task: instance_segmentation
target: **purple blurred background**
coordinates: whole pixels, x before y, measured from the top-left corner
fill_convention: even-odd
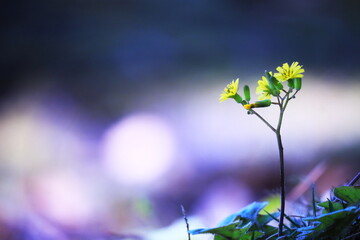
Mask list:
[[[186,208],[192,228],[212,226],[228,214],[252,202],[277,193],[279,180],[277,149],[274,134],[261,122],[232,101],[218,102],[219,94],[230,81],[239,77],[242,84],[249,84],[253,92],[264,70],[273,70],[284,62],[299,61],[305,68],[303,88],[296,99],[290,103],[284,121],[283,131],[289,199],[296,200],[308,191],[307,182],[315,183],[317,194],[322,197],[332,187],[349,181],[360,169],[360,113],[357,105],[360,101],[360,22],[358,18],[360,1],[296,1],[174,0],[170,1],[120,0],[54,0],[50,1],[9,1],[1,4],[0,109],[0,239],[52,240],[83,239],[143,239],[147,240],[186,239],[186,231],[180,208],[181,203]],[[265,117],[275,124],[277,108],[258,110]]]

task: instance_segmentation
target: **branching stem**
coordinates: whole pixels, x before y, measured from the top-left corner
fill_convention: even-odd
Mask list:
[[[281,129],[283,116],[285,108],[287,104],[288,100],[286,101],[284,106],[284,98],[282,98],[278,97],[280,112],[278,123],[275,134],[277,139],[279,155],[280,167],[280,192],[280,199],[281,203],[280,210],[279,227],[278,232],[278,237],[282,236],[283,224],[284,224],[285,208],[285,174],[284,159],[283,144],[282,146]],[[288,93],[285,95],[287,96],[290,94]]]
[[[260,115],[254,110],[252,109],[248,111],[253,114],[254,114],[260,119],[274,132],[276,132],[276,129],[267,121]]]
[[[283,231],[285,212],[285,174],[284,153],[281,135],[281,129],[283,118],[284,112],[287,106],[289,101],[296,95],[297,91],[290,98],[291,90],[288,91],[284,91],[286,94],[282,98],[279,94],[277,97],[277,101],[279,102],[276,103],[279,107],[280,112],[279,115],[278,123],[276,129],[270,124],[260,115],[255,111],[252,108],[249,112],[254,114],[264,122],[276,135],[278,146],[280,165],[280,189],[281,187],[280,195],[281,201],[279,222],[278,237],[280,237],[283,235]]]

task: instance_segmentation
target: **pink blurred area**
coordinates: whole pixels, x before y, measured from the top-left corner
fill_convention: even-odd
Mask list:
[[[192,228],[214,225],[223,218],[253,201],[276,193],[278,188],[277,152],[273,134],[263,124],[233,102],[218,103],[217,98],[223,87],[219,84],[210,84],[206,90],[200,85],[184,85],[178,87],[176,91],[170,88],[160,96],[168,101],[159,101],[157,89],[141,93],[142,98],[130,98],[126,103],[131,111],[126,111],[111,122],[103,124],[91,117],[66,95],[52,95],[43,90],[33,90],[20,93],[2,105],[0,116],[0,164],[2,180],[0,186],[0,219],[2,223],[1,237],[8,239],[17,239],[15,235],[40,236],[26,239],[85,239],[91,239],[95,236],[111,236],[152,239],[162,236],[161,231],[179,231],[180,235],[186,233],[178,222],[181,217],[180,204],[186,206],[190,218],[195,217]],[[330,95],[350,87],[336,84],[323,88],[320,80],[309,77],[304,83],[304,89],[290,105],[284,124],[284,139],[288,185],[290,198],[295,199],[308,190],[310,182],[316,184],[319,196],[326,193],[330,187],[344,183],[355,174],[357,165],[354,159],[360,136],[357,124],[360,118],[359,113],[340,103],[310,107],[321,101],[320,90],[325,94]],[[343,98],[345,102],[359,102],[358,85],[353,86]],[[266,109],[258,111],[273,122],[276,111]],[[336,114],[338,108],[347,115]]]

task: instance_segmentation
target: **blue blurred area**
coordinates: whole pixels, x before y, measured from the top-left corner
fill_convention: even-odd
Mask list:
[[[328,69],[328,65],[336,65],[336,71],[354,71],[359,61],[360,50],[357,43],[360,39],[359,21],[355,18],[360,4],[356,1],[318,1],[314,2],[284,1],[222,1],[218,0],[202,1],[122,1],[21,1],[4,3],[2,9],[3,26],[1,31],[3,48],[1,57],[2,75],[12,81],[19,81],[19,74],[51,73],[75,87],[90,81],[89,88],[95,85],[106,89],[105,86],[116,84],[115,78],[126,82],[153,81],[160,78],[172,81],[171,75],[196,71],[207,71],[214,68],[237,72],[252,69],[258,70],[272,62],[292,61],[294,56],[305,65],[317,69]],[[78,85],[74,86],[74,76]],[[88,80],[89,75],[95,80]]]
[[[178,80],[177,76],[190,75],[201,72],[220,71],[235,75],[241,72],[261,72],[265,69],[271,69],[274,63],[297,60],[310,70],[338,72],[345,74],[358,73],[360,30],[357,14],[360,4],[356,1],[318,1],[314,2],[284,1],[224,1],[220,0],[200,1],[112,1],[78,1],[9,1],[2,4],[1,52],[0,61],[2,85],[2,96],[22,88],[34,85],[50,84],[69,92],[87,107],[104,116],[118,112],[118,107],[115,111],[102,95],[126,94],[140,88],[146,89],[155,84],[169,84]],[[88,105],[89,99],[98,99],[96,104]]]
[[[289,107],[284,126],[284,140],[289,189],[294,189],[312,169],[318,169],[313,175],[321,195],[330,187],[348,181],[359,169],[360,131],[358,127],[360,116],[356,103],[360,101],[359,67],[360,59],[360,23],[358,16],[360,5],[358,1],[230,0],[158,0],[154,1],[138,0],[54,0],[50,1],[9,1],[1,3],[0,56],[0,238],[41,240],[46,239],[135,239],[140,234],[147,240],[170,239],[164,235],[174,230],[181,237],[185,232],[180,224],[169,225],[181,217],[180,204],[185,206],[198,224],[211,224],[248,203],[276,192],[278,187],[277,156],[275,140],[268,129],[232,102],[218,103],[218,97],[225,85],[237,76],[254,90],[264,70],[273,70],[284,62],[299,61],[305,68],[304,88]],[[277,112],[263,111],[264,116],[274,121]]]

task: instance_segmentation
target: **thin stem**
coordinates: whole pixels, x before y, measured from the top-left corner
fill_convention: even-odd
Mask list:
[[[260,115],[255,111],[252,108],[249,112],[254,114],[258,117],[276,134],[278,146],[280,162],[280,182],[281,190],[280,194],[281,198],[281,206],[280,213],[279,226],[278,237],[282,236],[282,232],[284,224],[285,208],[285,176],[284,159],[283,148],[281,136],[280,132],[282,123],[283,115],[285,109],[283,107],[283,103],[278,96],[279,105],[280,109],[280,114],[277,128],[276,129],[272,126]],[[288,101],[287,100],[285,104],[286,106]]]
[[[347,185],[348,186],[352,186],[353,185],[359,180],[360,176],[360,172],[358,173],[357,174]]]
[[[185,220],[187,232],[188,238],[188,240],[191,240],[189,226],[188,220],[187,218],[185,209],[183,205],[181,205],[181,208],[184,220]]]
[[[317,216],[316,211],[315,195],[315,186],[316,185],[312,184],[312,204],[314,217],[315,217]]]
[[[254,114],[263,121],[273,132],[276,132],[276,129],[268,122],[260,115],[254,110],[252,109],[248,111],[251,111],[249,112]]]
[[[280,212],[279,227],[278,235],[279,237],[282,236],[283,224],[284,224],[285,208],[285,176],[284,157],[283,148],[281,136],[280,131],[281,124],[280,121],[279,121],[280,125],[279,125],[277,130],[276,133],[277,140],[279,153],[280,167],[280,182],[281,190],[280,194],[281,206]],[[281,116],[279,120],[283,117]]]
[[[360,235],[360,232],[358,232],[356,233],[341,239],[342,240],[350,239],[356,236]]]
[[[298,92],[300,90],[296,90],[295,93],[289,98],[291,99],[295,98],[295,96]]]
[[[280,95],[276,95],[278,103],[273,103],[279,105],[280,112],[279,117],[278,124],[276,129],[255,111],[252,109],[248,112],[254,114],[264,122],[276,135],[278,146],[280,165],[280,184],[281,190],[280,192],[281,204],[279,222],[278,237],[281,237],[283,234],[283,230],[284,224],[285,210],[285,173],[284,158],[284,154],[281,135],[281,129],[283,117],[283,115],[289,101],[294,97],[297,92],[290,98],[291,91],[283,91],[287,94],[286,95],[282,97]]]
[[[278,104],[281,110],[282,106],[283,100],[278,94],[277,96]]]
[[[280,184],[281,188],[280,195],[281,206],[280,211],[279,225],[278,236],[282,236],[282,232],[284,223],[285,211],[285,173],[284,158],[284,154],[281,135],[281,129],[283,117],[284,112],[290,99],[289,98],[290,91],[282,98],[278,97],[280,112],[278,123],[276,131],[275,130],[278,146],[280,165]]]

